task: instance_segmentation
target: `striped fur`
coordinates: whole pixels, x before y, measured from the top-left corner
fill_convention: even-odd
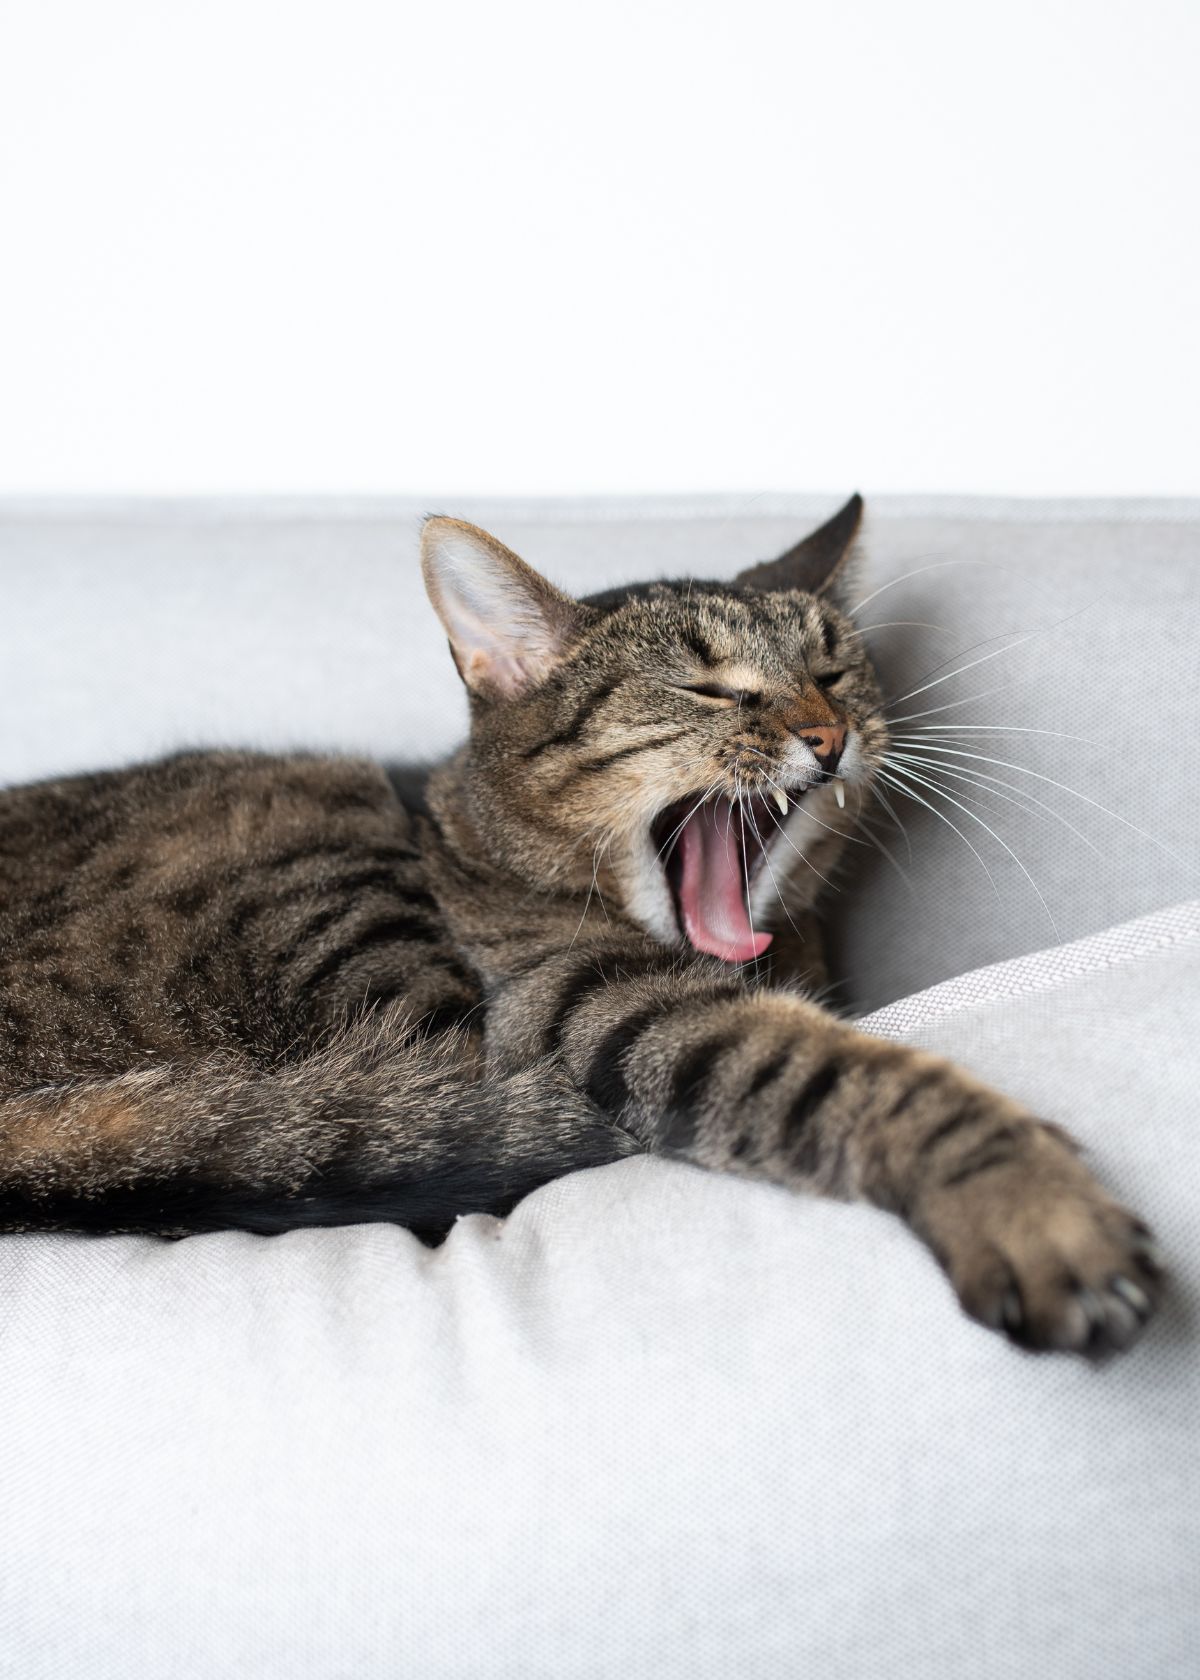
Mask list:
[[[350,761],[208,752],[0,795],[0,1225],[188,1233],[394,1219],[435,1240],[461,1211],[503,1212],[531,1188],[563,1172],[645,1150],[830,1196],[865,1198],[904,1217],[946,1268],[968,1312],[1026,1345],[1098,1351],[1128,1343],[1154,1308],[1162,1283],[1149,1233],[1100,1189],[1065,1136],[945,1062],[861,1035],[804,995],[824,974],[813,907],[853,825],[887,737],[878,693],[859,638],[836,603],[840,567],[859,521],[854,503],[812,539],[733,584],[656,584],[571,602],[486,535],[452,520],[430,522],[425,573],[472,700],[472,731],[465,748],[427,779]],[[700,804],[764,833],[738,840],[750,904],[775,939],[764,961],[730,962],[696,945],[668,832]],[[783,789],[789,814],[767,817]]]

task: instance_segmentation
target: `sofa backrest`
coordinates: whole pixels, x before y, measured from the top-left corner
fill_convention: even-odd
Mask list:
[[[941,793],[916,787],[932,807],[893,797],[905,834],[878,808],[878,836],[892,857],[865,845],[831,906],[848,1006],[871,1009],[965,969],[1086,934],[1196,893],[1200,763],[1194,692],[1200,646],[1200,503],[1035,503],[883,498],[869,502],[860,574],[864,624],[887,691],[913,726],[967,726],[954,736],[925,737],[948,772]],[[5,611],[0,616],[0,780],[8,782],[115,764],[199,744],[338,749],[398,760],[433,760],[462,736],[466,707],[442,635],[420,587],[416,537],[426,502],[325,500],[2,504],[0,542]],[[523,503],[457,501],[438,508],[482,523],[564,587],[581,592],[648,575],[724,576],[787,547],[835,506],[831,498],[767,497]]]

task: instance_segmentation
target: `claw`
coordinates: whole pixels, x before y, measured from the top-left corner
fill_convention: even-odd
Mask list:
[[[1143,1323],[1151,1316],[1152,1304],[1148,1295],[1135,1283],[1122,1275],[1116,1275],[1110,1281],[1109,1288]]]
[[[1024,1323],[1024,1312],[1020,1292],[1013,1284],[1007,1289],[1003,1298],[1001,1318],[1004,1326],[1010,1333],[1017,1333],[1022,1330]]]

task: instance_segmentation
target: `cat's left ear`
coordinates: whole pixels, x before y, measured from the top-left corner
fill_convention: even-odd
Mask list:
[[[775,560],[758,564],[740,573],[734,580],[739,585],[764,591],[783,590],[800,590],[812,593],[828,592],[842,569],[860,528],[863,512],[863,499],[856,493],[829,521]]]
[[[509,699],[537,685],[548,676],[580,625],[581,612],[576,602],[556,589],[490,533],[464,521],[439,516],[428,519],[422,530],[421,559],[426,589],[448,635],[455,664],[471,692]]]

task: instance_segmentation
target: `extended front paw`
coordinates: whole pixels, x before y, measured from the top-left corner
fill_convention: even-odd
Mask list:
[[[1020,1128],[1012,1155],[955,1178],[953,1172],[927,1200],[923,1221],[929,1241],[951,1277],[967,1313],[1028,1349],[1076,1351],[1094,1356],[1129,1347],[1151,1317],[1162,1296],[1164,1280],[1160,1253],[1146,1225],[1111,1199],[1063,1140],[1051,1130],[1033,1124]]]

